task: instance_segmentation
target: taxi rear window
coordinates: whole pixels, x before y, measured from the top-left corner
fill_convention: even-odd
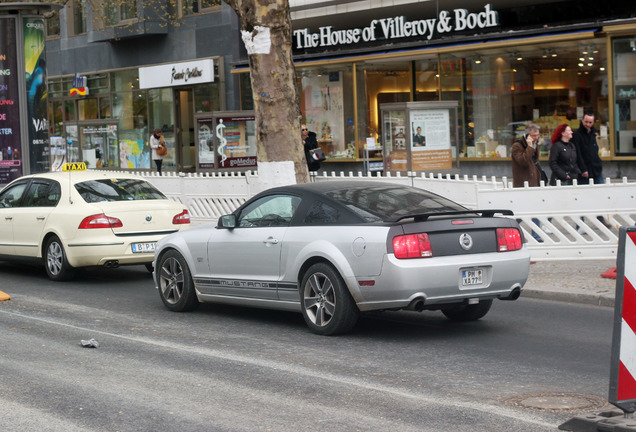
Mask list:
[[[83,199],[88,203],[116,201],[131,201],[144,200],[167,199],[163,194],[148,182],[140,179],[100,179],[96,180],[85,181],[75,184],[75,188]]]

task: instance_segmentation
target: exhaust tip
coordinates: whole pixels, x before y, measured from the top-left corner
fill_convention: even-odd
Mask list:
[[[119,261],[117,260],[109,260],[111,261],[107,261],[104,265],[105,268],[115,268],[119,267]]]
[[[517,287],[518,288],[513,289],[513,291],[506,297],[501,298],[501,300],[512,301],[516,300],[520,297],[521,293],[521,289]]]
[[[419,312],[423,312],[425,305],[425,298],[421,297],[419,297],[411,301],[411,303],[407,306],[406,310],[411,310]]]

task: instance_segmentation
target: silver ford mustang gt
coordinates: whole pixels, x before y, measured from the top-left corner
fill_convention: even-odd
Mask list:
[[[450,319],[461,321],[477,320],[488,312],[494,299],[513,300],[518,298],[528,275],[530,260],[523,236],[514,218],[494,217],[496,213],[512,216],[509,210],[470,210],[450,200],[421,189],[371,181],[366,182],[324,181],[316,183],[287,186],[270,189],[252,198],[233,213],[220,218],[218,224],[201,226],[169,235],[157,243],[154,267],[154,277],[162,301],[171,311],[187,311],[196,308],[200,302],[213,302],[302,312],[306,323],[313,332],[325,335],[344,333],[353,328],[361,312],[383,310],[439,310]]]

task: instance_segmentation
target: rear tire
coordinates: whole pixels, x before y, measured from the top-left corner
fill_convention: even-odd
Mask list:
[[[199,305],[190,271],[185,259],[178,251],[171,250],[162,255],[158,262],[157,277],[157,284],[160,296],[164,304],[169,310],[177,312],[184,312],[196,309]]]
[[[348,332],[354,327],[358,319],[359,311],[344,282],[341,277],[333,267],[324,263],[318,263],[311,266],[304,276],[300,286],[300,296],[302,313],[306,323],[312,332],[322,335],[334,335]]]
[[[492,306],[493,300],[489,299],[490,300],[482,300],[477,304],[464,305],[446,308],[442,309],[442,313],[450,320],[460,322],[473,321],[477,320],[485,316]]]
[[[47,242],[44,251],[44,263],[47,275],[51,280],[58,281],[64,281],[73,279],[77,270],[70,266],[67,259],[62,243],[57,236],[51,236]]]

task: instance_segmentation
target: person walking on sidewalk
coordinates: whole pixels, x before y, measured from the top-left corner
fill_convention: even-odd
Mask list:
[[[526,181],[530,187],[535,187],[539,186],[541,178],[541,170],[538,159],[538,145],[540,137],[540,127],[533,123],[529,123],[526,127],[526,133],[512,144],[511,151],[513,182],[513,187],[523,187]],[[543,239],[533,230],[530,232],[537,242],[542,243]],[[531,221],[540,228],[540,222],[536,217]],[[521,223],[522,219],[518,219],[517,222]]]
[[[594,113],[586,113],[581,121],[579,129],[574,131],[572,139],[576,147],[577,155],[577,162],[581,173],[577,181],[581,184],[589,184],[591,179],[596,184],[604,184],[605,182],[602,171],[602,162],[599,156],[599,149],[596,138],[596,130],[594,127]],[[597,219],[608,228],[612,227],[603,216],[597,216]]]
[[[577,162],[581,172],[578,181],[581,184],[589,184],[591,178],[595,184],[604,184],[604,180],[602,170],[602,162],[599,156],[599,149],[596,138],[596,130],[594,127],[594,113],[586,113],[581,121],[579,129],[574,131],[572,139],[576,147],[577,155]]]
[[[560,180],[562,185],[573,185],[573,179],[578,178],[580,171],[577,162],[577,157],[576,148],[572,140],[573,131],[568,124],[560,124],[555,130],[551,138],[552,146],[550,150],[549,162],[552,173],[550,180],[550,185],[556,185],[556,181]]]
[[[524,182],[528,182],[529,187],[534,187],[539,186],[541,177],[538,156],[539,151],[538,146],[540,135],[540,127],[533,123],[529,123],[526,127],[526,133],[512,144],[511,151],[513,182],[513,187],[524,187]]]

